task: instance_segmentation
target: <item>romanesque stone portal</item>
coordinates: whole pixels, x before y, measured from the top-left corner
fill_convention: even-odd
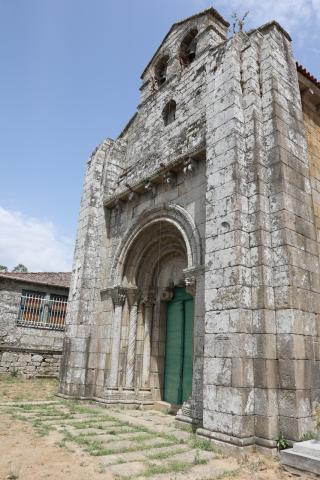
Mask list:
[[[60,393],[70,397],[90,398],[110,404],[149,405],[161,400],[181,404],[176,420],[192,424],[199,435],[241,447],[255,444],[272,448],[280,431],[288,439],[297,440],[311,427],[314,409],[320,399],[319,345],[319,204],[320,186],[318,141],[320,92],[317,80],[297,69],[292,53],[289,35],[274,21],[248,33],[240,32],[227,39],[228,24],[213,8],[174,24],[142,74],[141,99],[137,112],[116,140],[106,139],[89,158],[82,199],[69,302],[60,388]],[[304,119],[299,88],[303,93]],[[308,148],[313,160],[309,167]],[[306,139],[305,122],[309,133]]]

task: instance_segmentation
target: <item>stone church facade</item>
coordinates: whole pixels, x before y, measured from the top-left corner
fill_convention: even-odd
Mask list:
[[[60,395],[91,399],[112,404],[146,406],[163,401],[180,406],[176,420],[192,425],[199,435],[240,447],[255,445],[273,448],[279,431],[290,440],[297,440],[312,427],[314,409],[320,403],[319,334],[320,324],[319,231],[320,227],[319,82],[294,62],[289,35],[276,21],[246,33],[241,31],[227,39],[228,23],[212,8],[173,25],[142,75],[141,100],[136,113],[116,140],[107,139],[93,151],[88,163],[82,198],[70,293],[60,385]]]

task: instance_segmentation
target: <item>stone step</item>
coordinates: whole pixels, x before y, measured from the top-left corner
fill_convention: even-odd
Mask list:
[[[311,456],[319,459],[320,461],[320,441],[318,440],[313,439],[313,440],[304,441],[300,442],[297,442],[293,444],[293,450],[298,453]]]
[[[292,467],[296,469],[320,475],[320,458],[298,452],[293,449],[287,449],[280,452],[281,458],[281,463],[285,466]]]

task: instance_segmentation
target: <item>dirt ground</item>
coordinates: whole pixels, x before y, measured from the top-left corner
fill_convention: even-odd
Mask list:
[[[55,394],[58,389],[58,380],[51,378],[41,378],[29,379],[7,375],[0,375],[0,403],[11,401],[22,401],[45,400],[56,400]]]
[[[107,409],[86,404],[63,401],[54,396],[57,386],[56,381],[40,380],[24,380],[17,378],[0,378],[0,480],[40,480],[44,479],[69,480],[149,479],[154,480],[217,480],[222,479],[249,480],[287,480],[297,478],[304,480],[315,479],[312,475],[302,474],[298,476],[283,470],[277,459],[260,455],[251,455],[237,459],[224,456],[200,443],[188,433],[177,429],[171,416],[149,411],[127,411],[116,409]],[[56,403],[31,405],[30,400],[54,401]]]

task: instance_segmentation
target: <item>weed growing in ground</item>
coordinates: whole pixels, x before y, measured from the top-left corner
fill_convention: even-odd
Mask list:
[[[146,477],[150,477],[156,475],[168,473],[185,473],[189,470],[190,470],[192,465],[181,462],[176,461],[172,461],[167,464],[162,465],[150,463],[147,464],[145,471],[143,471],[141,475]]]
[[[194,435],[191,439],[190,443],[192,447],[193,448],[201,450],[210,451],[214,451],[214,449],[212,443],[208,440],[202,439]]]
[[[200,454],[199,450],[196,450],[196,451],[193,462],[194,465],[206,464],[207,462],[207,460],[206,459],[202,459],[200,456]]]
[[[190,449],[186,448],[181,448],[179,449],[172,449],[165,451],[154,452],[154,453],[147,455],[147,458],[150,460],[160,460],[168,458],[174,456],[174,455],[187,452]]]
[[[7,480],[18,480],[18,478],[19,478],[17,474],[13,473],[11,473],[7,476]]]
[[[217,476],[216,475],[215,480],[229,479],[238,476],[241,471],[241,468],[239,468],[237,469],[232,471],[228,470],[226,470]]]

